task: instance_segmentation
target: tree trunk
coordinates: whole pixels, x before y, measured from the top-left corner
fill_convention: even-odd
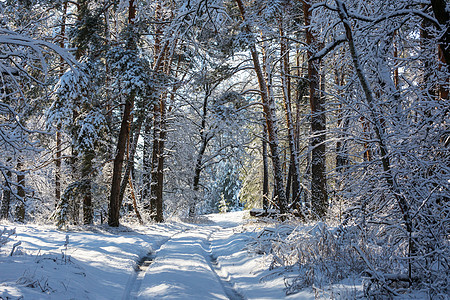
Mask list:
[[[125,150],[126,150],[126,145],[129,134],[129,127],[128,125],[134,100],[131,95],[127,97],[120,130],[119,135],[116,155],[114,159],[113,166],[113,175],[111,189],[109,209],[108,223],[110,226],[117,227],[119,226],[120,204],[119,198],[120,192],[120,187]]]
[[[202,117],[201,126],[199,130],[200,132],[201,142],[199,152],[197,155],[193,181],[194,200],[191,204],[189,208],[189,217],[195,217],[195,208],[197,201],[197,193],[199,189],[200,174],[203,168],[203,157],[207,147],[207,145],[210,139],[207,136],[206,123],[208,100],[211,94],[208,84],[205,84],[205,94],[202,109]]]
[[[71,152],[70,165],[72,172],[72,181],[75,182],[79,181],[82,177],[79,171],[79,167],[78,156],[79,154],[74,143],[71,148]],[[75,125],[80,115],[79,109],[81,105],[79,99],[75,99],[73,104],[72,115],[72,124],[74,124],[72,131],[72,142],[77,140],[76,126]],[[81,22],[88,11],[88,0],[77,0],[77,21]],[[71,209],[73,222],[76,226],[79,222],[80,208],[84,204],[77,203],[77,198],[75,198],[71,204]],[[80,45],[76,45],[75,58],[79,62],[83,54],[84,49],[83,45],[79,44]]]
[[[9,170],[7,170],[6,173],[5,183],[3,187],[3,191],[0,210],[0,219],[8,219],[9,215],[11,200],[11,184],[12,172]],[[12,159],[10,159],[6,161],[10,161]]]
[[[163,93],[155,102],[153,110],[153,132],[152,155],[151,165],[150,188],[150,215],[151,219],[157,222],[163,222],[163,207],[164,155],[164,140],[166,135],[165,130],[165,103],[166,93]],[[163,35],[163,23],[157,25],[155,32],[155,38],[154,51],[155,55],[158,54],[158,58],[155,62],[154,71],[157,74],[164,71],[163,62],[165,63],[167,59],[168,40],[162,47],[162,44],[161,36]],[[161,22],[164,22],[160,3],[157,3],[156,14],[156,19]]]
[[[130,127],[130,137],[132,132],[134,132],[133,138],[128,140],[127,145],[128,145],[126,154],[127,158],[127,162],[125,172],[122,179],[120,191],[119,196],[119,200],[120,206],[122,205],[124,196],[125,194],[126,186],[132,183],[130,177],[134,164],[134,159],[136,151],[142,125],[143,124],[144,114],[141,114],[138,118],[135,128],[131,131]],[[144,145],[144,151],[145,149],[145,143]]]
[[[270,182],[269,177],[269,167],[267,145],[268,138],[267,133],[267,128],[266,119],[263,111],[263,118],[264,118],[262,123],[263,127],[262,138],[262,148],[263,170],[263,209],[267,211],[270,207],[269,198],[269,186]],[[269,61],[269,56],[267,50],[266,50],[268,46],[266,40],[262,47],[262,65],[263,73],[265,77],[267,84],[268,93],[269,97],[273,97],[272,82],[272,74],[270,71],[271,69]],[[263,32],[260,37],[264,40]]]
[[[281,44],[280,42],[281,50],[280,52],[281,56],[281,75],[284,105],[286,121],[288,132],[289,148],[291,157],[290,161],[289,172],[292,176],[292,195],[294,201],[300,197],[299,193],[300,181],[300,170],[298,154],[295,138],[294,125],[292,113],[290,80],[289,61],[289,49],[285,38],[283,38],[284,34],[282,20],[280,26]],[[290,187],[289,181],[286,188],[287,192],[286,197],[290,197],[288,191]]]
[[[61,199],[61,150],[62,152],[61,143],[61,126],[58,125],[57,131],[56,134],[56,143],[55,164],[55,208]]]
[[[325,216],[328,206],[328,200],[326,182],[326,167],[325,152],[326,154],[325,144],[326,134],[325,136],[326,124],[324,102],[324,98],[320,97],[319,86],[319,75],[318,71],[319,65],[318,61],[308,60],[308,71],[310,102],[311,116],[311,144],[312,148],[311,155],[311,209],[312,217],[317,218],[321,218]],[[315,44],[314,36],[309,28],[310,24],[310,5],[305,1],[303,1],[303,11],[305,20],[306,32],[306,42],[309,46],[308,55],[308,59],[314,55],[311,49]]]
[[[158,159],[160,147],[159,142],[160,144],[161,119],[161,114],[160,103],[155,104],[153,114],[153,136],[152,151],[151,170],[150,193],[150,216],[152,220],[156,221],[157,215],[156,209],[157,205],[156,203],[157,199],[158,169]]]
[[[165,102],[166,92],[160,98],[159,103],[155,107],[153,114],[154,121],[153,122],[153,143],[152,152],[151,171],[150,194],[150,215],[151,219],[157,222],[163,222],[163,202],[164,164],[164,147],[166,135],[165,126]]]
[[[156,216],[156,198],[152,201],[153,193],[152,195],[153,184],[157,184],[157,157],[159,146],[159,139],[157,138],[160,129],[159,124],[160,101],[156,98],[152,100],[153,106],[153,144],[151,141],[151,125],[152,118],[148,115],[146,122],[144,132],[143,169],[144,167],[142,200],[144,204],[144,210],[148,212],[152,216],[152,208],[155,208],[154,216]],[[160,44],[161,40],[157,39],[155,41],[155,52],[158,56],[154,64],[153,69],[155,73],[159,73],[163,60],[164,56],[170,42],[166,41],[161,49]],[[148,151],[152,148],[152,152]]]
[[[56,142],[55,165],[55,208],[61,199],[61,153],[62,149],[61,146],[62,142],[61,131],[61,125],[57,125]],[[64,44],[65,38],[66,24],[66,18],[68,2],[65,0],[63,7],[63,12],[61,23],[60,41],[59,43],[61,48],[65,48],[65,42]],[[60,76],[64,75],[64,61],[61,57],[60,62]]]
[[[25,184],[25,174],[22,170],[21,172],[22,166],[22,162],[19,160],[17,164],[17,195],[16,200],[17,198],[16,215],[16,221],[20,222],[24,222],[25,220],[25,205],[26,201]]]
[[[273,167],[274,169],[275,188],[277,196],[277,202],[281,215],[287,214],[287,202],[284,187],[282,166],[280,156],[280,149],[278,139],[278,128],[277,123],[275,102],[273,98],[268,95],[267,83],[264,77],[256,47],[254,40],[249,46],[251,54],[255,72],[257,76],[260,90],[261,97],[263,104],[263,109],[265,114],[267,127],[269,146],[271,150]],[[236,0],[239,8],[242,19],[246,22],[245,9],[242,0]],[[252,33],[248,24],[245,24],[244,29],[248,34]]]
[[[160,96],[159,103],[155,105],[154,114],[154,124],[153,122],[154,132],[153,136],[152,165],[150,191],[151,195],[150,202],[150,215],[153,220],[157,222],[163,222],[163,202],[164,158],[165,153],[164,152],[166,133],[165,126],[165,112],[166,108],[165,101],[166,93]]]
[[[344,169],[348,164],[348,157],[346,141],[344,139],[346,134],[348,130],[348,125],[349,121],[346,117],[342,108],[342,104],[339,105],[338,114],[337,127],[339,131],[338,134],[338,140],[336,143],[336,172],[343,173]],[[339,71],[335,69],[335,82],[336,86],[344,86],[344,75],[338,73]],[[336,185],[339,186],[339,184]]]
[[[140,213],[139,212],[137,205],[136,194],[135,196],[134,188],[131,177],[128,178],[129,186],[131,191],[131,195],[133,202],[133,207],[136,215],[140,224],[143,225],[144,223]]]
[[[435,16],[439,23],[445,28],[447,28],[445,33],[441,37],[439,41],[439,49],[441,56],[441,61],[447,64],[448,71],[450,72],[450,26],[448,25],[450,20],[450,14],[446,8],[448,5],[448,1],[444,0],[431,0],[432,8]],[[448,88],[447,90],[447,97],[448,95]]]
[[[263,208],[266,212],[268,208],[269,210],[269,175],[267,145],[267,132],[266,125],[264,122],[263,127],[262,148],[263,170]]]
[[[83,224],[88,225],[93,224],[93,217],[92,194],[91,187],[92,165],[92,161],[95,156],[94,150],[87,150],[83,154],[81,175],[83,183],[83,194],[84,192],[83,201]]]
[[[166,95],[165,93],[161,95],[160,110],[160,131],[158,147],[157,175],[156,186],[156,202],[155,200],[156,208],[155,206],[156,215],[155,222],[164,222],[163,213],[163,198],[164,176],[164,170],[165,150],[166,128]]]
[[[143,119],[143,115],[140,115],[137,121],[137,125],[134,131],[135,133],[133,139],[128,140],[126,157],[127,155],[127,164],[126,168],[125,173],[122,180],[119,198],[120,208],[122,205],[124,196],[127,184],[130,188],[130,192],[132,199],[133,207],[140,224],[143,225],[143,220],[138,210],[136,196],[134,191],[134,187],[132,178],[133,176],[132,174],[134,170],[134,158],[138,140],[139,137]]]
[[[152,128],[151,123],[152,119],[150,114],[150,112],[146,118],[146,123],[144,127],[143,142],[143,156],[142,160],[143,168],[143,178],[142,195],[142,199],[143,207],[145,211],[150,211],[151,202],[150,193],[151,188],[150,183],[151,185],[151,172],[152,168],[151,159],[152,140],[151,136]]]
[[[447,87],[444,83],[438,86],[430,80],[431,76],[435,76],[432,65],[435,55],[435,50],[428,44],[436,38],[430,32],[429,26],[432,26],[431,22],[427,19],[423,19],[421,23],[420,34],[421,40],[422,54],[424,57],[423,68],[423,84],[427,87],[424,91],[426,98],[430,95],[435,96],[439,95],[441,99],[447,100],[449,90],[448,88],[449,78],[446,79]],[[442,65],[439,65],[439,69],[447,63],[447,71],[450,72],[450,64],[448,64],[448,57],[450,49],[449,42],[450,44],[450,26],[440,22],[449,22],[448,15],[445,11],[445,4],[438,0],[432,1],[432,6],[434,13],[440,24],[447,27],[447,35],[440,38],[438,46],[438,58]],[[444,42],[447,42],[447,46],[445,46]],[[441,13],[440,9],[444,9]]]
[[[109,226],[115,227],[119,227],[120,209],[120,203],[119,199],[122,170],[127,141],[129,138],[129,125],[131,113],[134,103],[134,93],[126,96],[125,106],[121,124],[117,146],[117,150],[113,165],[113,175],[111,189],[109,208],[108,221]],[[128,24],[134,24],[134,21],[136,12],[134,2],[134,0],[130,0],[129,5]]]

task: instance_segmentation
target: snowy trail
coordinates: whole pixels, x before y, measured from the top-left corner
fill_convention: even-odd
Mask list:
[[[130,277],[125,288],[123,295],[122,300],[129,300],[138,298],[138,293],[140,289],[143,279],[147,270],[151,263],[155,260],[156,256],[156,251],[157,251],[172,238],[176,235],[186,231],[186,229],[179,231],[170,237],[165,239],[155,246],[156,250],[151,250],[144,256],[139,259],[134,267],[134,273]]]
[[[217,278],[221,283],[224,290],[226,294],[230,300],[242,300],[246,299],[243,295],[236,290],[233,283],[231,282],[230,277],[228,273],[224,272],[220,266],[220,265],[217,260],[217,257],[212,253],[211,236],[211,234],[208,239],[208,243],[210,248],[210,252],[209,263],[210,267],[213,271],[215,274]]]
[[[142,257],[135,265],[134,270],[135,271],[129,279],[125,288],[124,293],[122,299],[123,300],[137,299],[137,293],[139,290],[144,276],[146,271],[155,258],[155,255],[150,252],[146,256]]]
[[[200,225],[192,229],[175,234],[160,245],[159,249],[143,258],[138,265],[138,268],[131,283],[127,285],[123,299],[222,299],[241,300],[245,298],[233,288],[233,285],[222,271],[211,249],[211,237],[223,228],[217,225]],[[225,222],[220,224],[228,227],[236,224]]]
[[[0,250],[0,299],[28,300],[43,299],[129,300],[134,299],[227,299],[235,300],[252,299],[262,300],[289,299],[314,300],[316,295],[310,290],[305,290],[293,295],[286,296],[284,289],[285,284],[283,276],[273,276],[266,258],[248,251],[247,244],[255,239],[259,225],[246,223],[244,211],[231,213],[207,215],[196,219],[197,224],[178,222],[131,227],[123,226],[114,230],[108,227],[79,228],[69,231],[59,231],[50,226],[14,224],[5,226],[9,229],[17,228],[18,234]],[[22,253],[8,257],[12,244],[21,241]],[[348,291],[346,295],[354,295],[355,283],[345,283],[342,292]],[[70,242],[66,246],[67,236]]]

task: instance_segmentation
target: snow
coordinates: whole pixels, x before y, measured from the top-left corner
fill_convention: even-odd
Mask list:
[[[246,221],[247,212],[231,212],[229,213],[208,215],[196,224],[190,224],[179,221],[143,226],[129,225],[113,229],[106,226],[86,227],[75,227],[67,231],[58,231],[53,226],[8,224],[3,225],[9,230],[16,228],[16,234],[0,250],[0,299],[282,299],[314,299],[314,294],[310,288],[293,295],[285,296],[283,276],[273,276],[269,268],[269,261],[262,255],[247,251],[247,244],[255,238],[261,224]],[[22,243],[12,256],[8,256],[13,244],[18,241]],[[351,291],[355,284],[348,282],[342,284],[345,291]]]
[[[22,242],[23,255],[6,256],[4,249],[8,249],[8,244],[2,248],[0,259],[0,297],[5,299],[9,297],[13,299],[23,296],[23,299],[119,299],[128,278],[134,271],[133,267],[138,258],[157,246],[158,243],[168,238],[172,232],[186,228],[183,224],[164,224],[156,226],[143,227],[134,229],[122,228],[118,231],[96,230],[84,232],[64,232],[55,230],[51,227],[31,225],[16,225],[17,236],[13,240]],[[64,245],[67,233],[69,237],[69,243],[66,251]]]
[[[196,299],[227,299],[222,287],[210,266],[208,256],[211,252],[211,248],[208,241],[209,236],[219,228],[207,226],[192,229],[176,235],[169,240],[156,254],[157,258],[147,271],[142,283],[139,298],[152,299],[187,299],[192,295],[196,295]]]

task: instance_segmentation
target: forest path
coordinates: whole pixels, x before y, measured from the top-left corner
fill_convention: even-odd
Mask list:
[[[175,233],[169,238],[161,243],[156,251],[150,253],[137,263],[134,276],[128,282],[123,299],[222,299],[241,300],[245,298],[235,290],[227,275],[222,271],[217,263],[217,258],[212,251],[211,238],[217,233],[227,228],[238,226],[240,223],[218,218],[208,224],[197,225],[191,229]]]

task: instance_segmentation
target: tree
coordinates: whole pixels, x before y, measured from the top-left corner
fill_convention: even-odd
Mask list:
[[[321,218],[325,216],[328,205],[327,187],[326,178],[325,143],[326,137],[325,133],[326,129],[326,123],[324,101],[324,97],[320,96],[319,75],[320,63],[313,59],[314,53],[318,51],[314,35],[310,27],[311,23],[311,5],[308,1],[303,1],[303,7],[304,21],[306,29],[306,43],[308,46],[308,70],[309,92],[309,100],[311,112],[311,177],[311,212],[314,218]]]
[[[284,187],[284,183],[280,159],[280,152],[278,138],[278,129],[277,120],[275,112],[275,106],[274,99],[269,96],[269,92],[266,81],[264,77],[259,58],[255,43],[252,37],[252,32],[248,23],[246,23],[246,11],[243,2],[240,0],[236,0],[244,24],[243,28],[245,31],[251,38],[248,45],[251,53],[254,69],[258,79],[259,90],[263,105],[263,108],[266,120],[267,127],[269,148],[271,149],[272,164],[274,169],[275,185],[276,193],[278,198],[277,201],[281,216],[287,213],[287,201]]]
[[[125,104],[117,145],[116,154],[114,160],[114,166],[109,203],[108,222],[109,226],[118,227],[119,225],[120,210],[121,204],[119,200],[120,186],[122,174],[122,169],[126,147],[127,141],[129,138],[129,125],[131,113],[134,104],[134,100],[136,93],[132,85],[125,93]],[[136,8],[133,0],[129,1],[128,14],[128,23],[131,28],[134,24],[134,20],[136,16]],[[132,56],[136,50],[136,46],[132,36],[130,36],[125,49],[131,52]],[[129,77],[124,79],[129,82],[133,82],[133,76],[139,74],[137,69],[130,69],[127,74]],[[132,59],[130,63],[134,63]]]

